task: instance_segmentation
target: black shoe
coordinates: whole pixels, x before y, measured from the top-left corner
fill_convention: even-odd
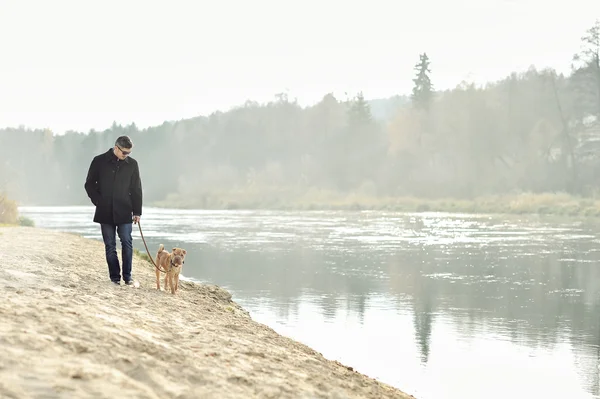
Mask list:
[[[113,281],[111,280],[112,283],[119,286],[121,285],[120,282],[121,281]]]
[[[134,283],[134,281],[132,280],[127,280],[129,281],[125,281],[125,285],[133,285]]]

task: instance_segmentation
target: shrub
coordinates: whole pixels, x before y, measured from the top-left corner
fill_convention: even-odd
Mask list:
[[[20,216],[18,219],[18,223],[20,226],[33,227],[35,226],[35,224],[33,220],[29,218],[24,216]]]
[[[0,194],[0,224],[16,224],[18,217],[18,207],[16,202],[7,198],[3,195]]]

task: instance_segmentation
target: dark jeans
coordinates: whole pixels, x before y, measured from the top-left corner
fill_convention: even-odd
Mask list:
[[[127,282],[131,280],[133,250],[132,239],[132,223],[127,223],[118,225],[106,224],[101,224],[101,228],[106,254],[106,259],[108,266],[110,279],[114,282],[120,282],[121,278],[121,273],[116,247],[116,233],[117,231],[121,243],[122,251],[121,255],[122,261],[123,280]]]

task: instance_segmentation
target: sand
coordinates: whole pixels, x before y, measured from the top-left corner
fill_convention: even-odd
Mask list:
[[[109,281],[102,243],[75,235],[29,227],[0,227],[0,398],[328,398],[412,398],[397,389],[376,381],[336,362],[327,360],[319,353],[252,320],[247,312],[233,301],[230,294],[220,287],[183,281],[178,295],[156,290],[153,265],[134,257],[133,272],[141,287],[115,286]]]

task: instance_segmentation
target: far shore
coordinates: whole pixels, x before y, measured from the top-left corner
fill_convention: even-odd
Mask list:
[[[473,199],[458,199],[450,198],[434,199],[407,197],[376,197],[353,195],[342,196],[324,193],[317,195],[290,197],[284,200],[266,196],[261,198],[254,194],[242,191],[237,194],[206,195],[198,199],[192,196],[181,197],[177,195],[170,195],[168,199],[157,201],[146,201],[145,206],[166,209],[191,210],[242,210],[265,211],[374,211],[412,213],[434,213],[504,215],[524,215],[575,218],[600,218],[600,198],[575,196],[564,193],[525,193],[478,197]],[[79,204],[32,204],[20,203],[19,207],[50,206],[93,206],[87,202]],[[32,221],[22,220],[17,223],[28,226]]]
[[[325,358],[321,354],[305,345],[278,334],[270,328],[252,320],[249,314],[233,300],[230,293],[215,285],[183,281],[177,295],[155,289],[154,267],[138,253],[134,259],[134,278],[140,282],[139,288],[113,285],[108,279],[103,243],[76,235],[31,227],[0,226],[0,319],[0,397],[105,398],[131,397],[142,398],[307,398],[388,398],[407,399],[413,397],[397,389],[357,372],[353,368]]]
[[[473,199],[458,199],[450,198],[432,199],[409,197],[379,197],[360,195],[351,195],[343,196],[320,192],[298,197],[288,197],[284,200],[276,197],[261,197],[257,194],[242,192],[236,195],[229,193],[221,195],[205,195],[200,201],[194,197],[181,197],[175,194],[162,201],[154,201],[151,205],[157,207],[179,209],[244,210],[319,211],[334,210],[361,211],[366,210],[400,212],[432,212],[486,214],[537,215],[580,217],[600,217],[600,199],[574,196],[564,193],[524,193],[477,197]]]

